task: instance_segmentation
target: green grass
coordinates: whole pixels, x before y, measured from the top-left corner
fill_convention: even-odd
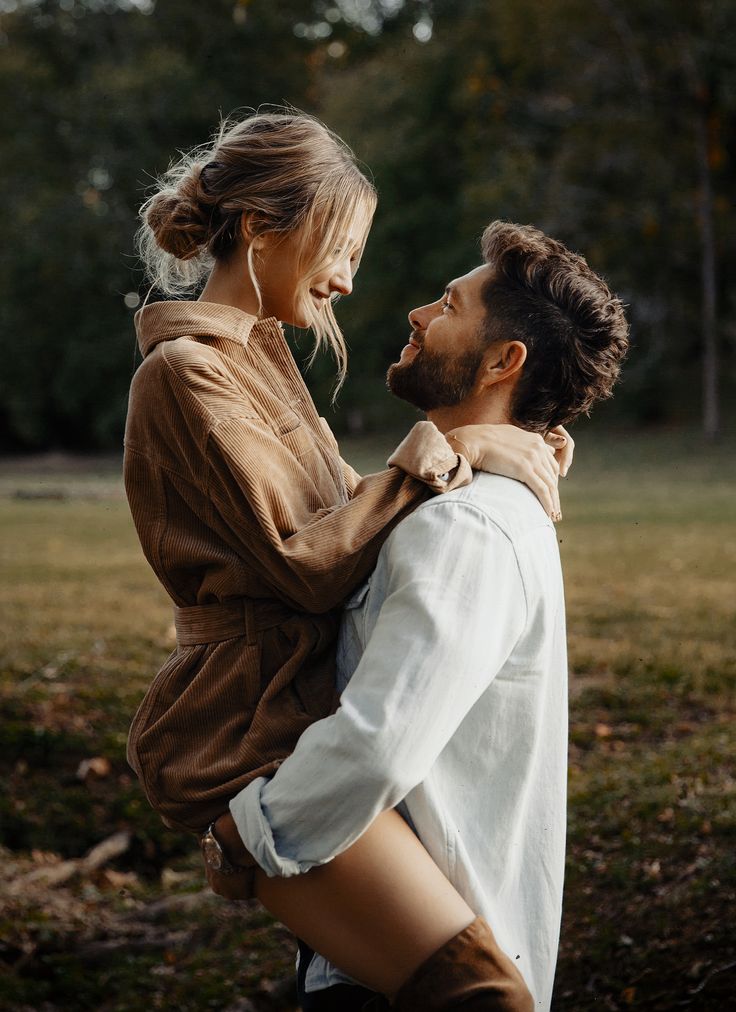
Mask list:
[[[253,906],[229,905],[202,895],[199,859],[189,840],[166,831],[150,811],[124,761],[125,732],[135,706],[174,641],[169,605],[143,561],[122,494],[116,461],[7,461],[0,466],[0,520],[3,536],[0,594],[0,844],[5,847],[0,878],[0,1007],[133,1010],[142,1008],[225,1009],[247,997],[256,1009],[288,1009],[293,944],[284,931]],[[736,989],[732,924],[735,894],[736,794],[732,724],[736,705],[736,475],[734,439],[707,448],[691,433],[597,435],[592,429],[580,435],[576,465],[562,487],[564,518],[558,529],[565,571],[571,676],[570,811],[565,909],[554,1008],[563,1012],[630,1008],[655,1011],[724,1009]],[[43,881],[44,870],[79,856],[120,828],[133,832],[129,849],[105,868],[54,887]],[[353,441],[343,452],[361,471],[378,468],[392,446]],[[78,777],[83,759],[107,760],[99,776]],[[13,880],[29,884],[13,893]]]

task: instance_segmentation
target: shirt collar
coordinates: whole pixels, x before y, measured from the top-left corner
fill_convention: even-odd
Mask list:
[[[257,317],[231,306],[200,301],[187,301],[171,300],[153,303],[145,306],[135,314],[135,326],[141,353],[145,358],[157,344],[184,336],[199,337],[206,336],[223,338],[237,341],[243,345],[247,344],[250,333],[254,325],[260,322]]]

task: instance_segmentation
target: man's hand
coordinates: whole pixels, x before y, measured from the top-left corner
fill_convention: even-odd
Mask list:
[[[563,438],[569,439],[564,431],[553,430],[555,441],[552,446],[540,435],[509,424],[460,426],[445,434],[453,449],[464,454],[473,468],[506,476],[523,482],[535,493],[550,517],[555,521],[561,519],[558,480],[561,468],[556,455],[564,449],[560,444]],[[567,467],[570,462],[566,456]]]
[[[205,864],[206,877],[209,885],[213,892],[222,897],[231,900],[243,900],[255,898],[255,867],[236,871],[227,875],[214,871]]]
[[[214,834],[225,855],[236,870],[227,874],[216,871],[205,863],[207,881],[213,891],[224,898],[241,900],[255,897],[254,884],[257,865],[254,859],[243,843],[229,810],[217,819],[213,827]]]

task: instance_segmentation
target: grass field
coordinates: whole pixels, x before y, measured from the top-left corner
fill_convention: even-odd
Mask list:
[[[151,814],[125,764],[124,745],[130,715],[174,640],[169,606],[142,558],[121,492],[117,461],[46,460],[0,462],[2,545],[0,692],[0,1007],[15,1010],[227,1009],[231,1011],[293,1009],[290,986],[293,945],[287,933],[256,907],[226,903],[203,892],[199,858],[190,841],[165,830]],[[570,813],[565,908],[554,1010],[640,1009],[661,1012],[726,1009],[736,990],[736,942],[734,938],[736,807],[733,720],[736,709],[736,439],[707,449],[690,433],[598,435],[581,432],[575,467],[563,487],[564,518],[558,529],[566,576],[571,677]],[[355,443],[343,451],[362,470],[378,467],[387,447]]]

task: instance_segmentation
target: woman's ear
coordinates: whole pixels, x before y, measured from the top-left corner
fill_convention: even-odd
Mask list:
[[[256,233],[253,227],[252,215],[247,212],[243,212],[240,221],[240,230],[243,241],[246,246],[252,246],[254,251],[260,250],[263,244],[262,236]]]
[[[521,341],[511,341],[509,342],[499,342],[491,346],[486,353],[481,371],[483,385],[490,386],[503,381],[518,373],[526,361],[527,349]]]

